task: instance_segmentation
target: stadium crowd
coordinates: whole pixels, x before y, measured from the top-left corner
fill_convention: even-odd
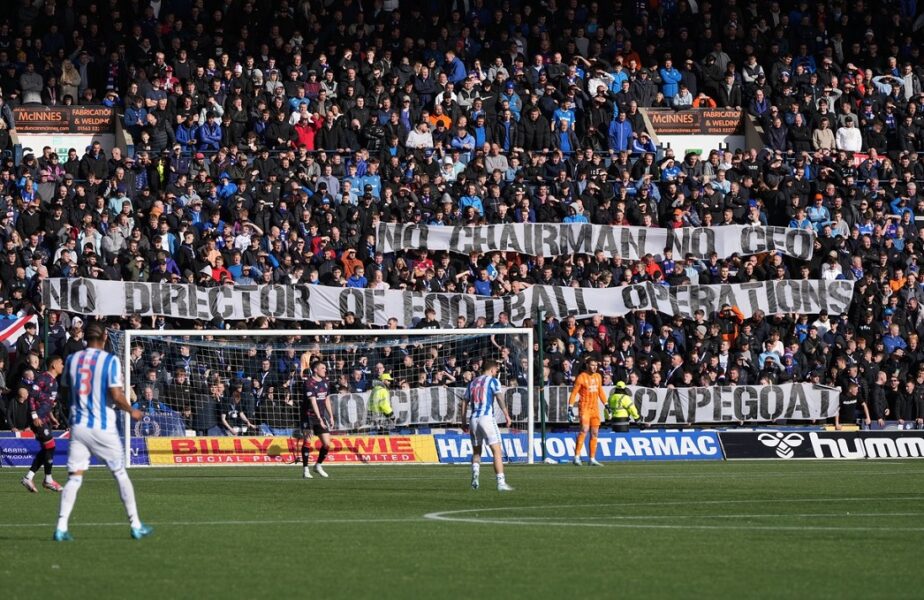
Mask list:
[[[49,277],[188,282],[211,286],[274,282],[506,295],[535,284],[609,288],[643,280],[669,285],[795,278],[856,280],[854,301],[846,314],[743,316],[732,306],[688,320],[654,313],[543,322],[549,382],[568,385],[589,356],[599,357],[607,379],[654,387],[797,381],[828,383],[869,402],[872,417],[924,421],[924,291],[919,278],[924,259],[924,60],[921,55],[924,15],[916,0],[830,2],[731,0],[556,1],[240,0],[22,0],[0,18],[0,148],[9,148],[18,104],[114,106],[134,145],[132,154],[93,146],[72,149],[64,160],[50,148],[35,149],[15,165],[10,152],[0,170],[0,213],[4,256],[0,262],[0,319],[44,311],[39,282]],[[755,223],[813,229],[818,235],[811,262],[773,254],[700,260],[685,256],[635,261],[583,255],[546,259],[513,254],[449,255],[418,249],[383,255],[375,250],[375,227],[380,221],[437,225],[554,222],[671,227]],[[654,145],[639,108],[737,107],[756,119],[765,134],[765,148],[728,148],[680,156]],[[82,319],[52,315],[46,354],[66,354],[81,346]],[[42,348],[44,333],[31,332],[3,374],[10,389]],[[191,324],[133,316],[112,320],[113,327],[171,327]],[[234,326],[312,326],[263,320]]]

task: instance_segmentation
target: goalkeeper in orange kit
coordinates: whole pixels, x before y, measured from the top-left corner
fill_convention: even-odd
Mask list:
[[[600,407],[601,403],[605,404],[607,399],[603,389],[602,377],[598,371],[598,360],[591,359],[586,362],[585,370],[576,378],[569,400],[569,419],[573,419],[575,403],[578,403],[581,426],[581,431],[578,435],[574,459],[574,464],[578,466],[582,464],[580,455],[584,447],[584,441],[589,430],[590,434],[589,456],[591,466],[603,466],[595,457],[599,427],[601,422]]]

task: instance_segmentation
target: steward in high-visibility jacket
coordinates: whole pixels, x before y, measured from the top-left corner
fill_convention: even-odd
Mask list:
[[[611,417],[612,431],[620,433],[625,433],[629,431],[629,421],[630,417],[634,420],[638,421],[640,417],[639,413],[630,394],[627,391],[626,384],[622,381],[618,381],[615,385],[612,392],[609,397],[607,407]]]
[[[370,397],[369,409],[374,418],[383,418],[394,421],[394,416],[390,400],[390,388],[393,378],[389,373],[383,373],[374,382]]]

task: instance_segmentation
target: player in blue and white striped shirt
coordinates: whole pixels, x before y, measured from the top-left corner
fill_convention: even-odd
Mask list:
[[[88,326],[86,337],[88,347],[71,355],[65,367],[65,386],[68,390],[71,425],[71,433],[67,466],[70,477],[62,492],[58,524],[53,537],[54,541],[69,541],[73,539],[68,530],[68,522],[85,472],[89,467],[91,454],[106,463],[116,480],[130,524],[131,538],[140,539],[152,533],[152,529],[144,525],[138,517],[133,487],[125,469],[124,448],[117,431],[117,416],[109,401],[122,410],[130,412],[133,419],[138,420],[143,416],[140,410],[132,409],[124,393],[121,364],[118,358],[104,350],[107,338],[105,327],[97,322]]]
[[[494,360],[486,360],[483,366],[482,373],[471,382],[462,403],[463,420],[470,406],[469,431],[473,447],[472,460],[472,478],[471,487],[478,490],[482,447],[485,440],[491,449],[497,482],[497,491],[510,491],[514,489],[506,483],[505,478],[500,434],[495,417],[494,408],[495,401],[500,406],[506,421],[506,427],[510,428],[511,422],[508,410],[503,400],[500,381],[497,379],[498,365]]]

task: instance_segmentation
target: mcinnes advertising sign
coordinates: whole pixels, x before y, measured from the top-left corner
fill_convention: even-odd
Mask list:
[[[743,115],[742,111],[730,109],[692,109],[677,111],[670,109],[658,109],[648,108],[646,111],[655,133],[659,135],[708,135],[713,136],[742,134],[743,130]]]
[[[17,133],[48,133],[93,134],[112,133],[114,124],[114,109],[103,106],[61,106],[57,107],[27,106],[14,108],[14,113]]]

